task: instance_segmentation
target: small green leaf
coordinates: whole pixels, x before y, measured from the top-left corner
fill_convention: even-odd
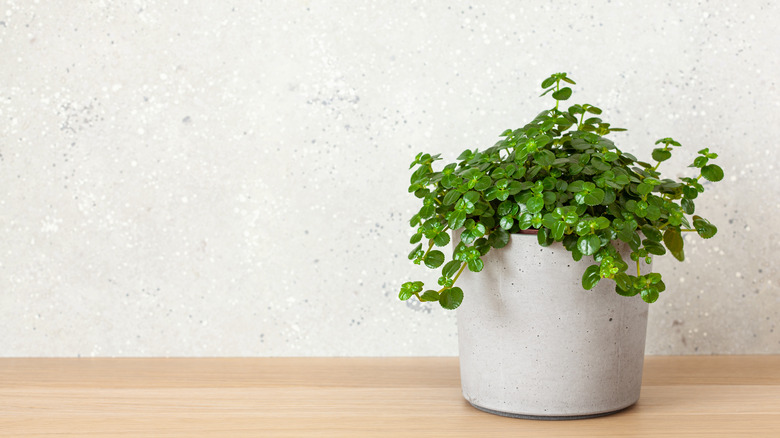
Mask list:
[[[706,239],[714,236],[717,232],[717,227],[716,227],[708,221],[698,216],[693,216],[693,224],[697,232],[701,237]]]
[[[507,245],[509,241],[510,237],[509,233],[503,229],[494,229],[488,238],[488,243],[494,248],[501,248]]]
[[[448,224],[451,230],[456,230],[462,227],[465,222],[467,213],[464,211],[452,211],[448,216]]]
[[[463,151],[457,158],[457,160],[467,160],[472,158],[475,154],[475,153],[467,149],[468,150]]]
[[[496,211],[499,216],[503,216],[508,215],[512,213],[513,208],[516,204],[512,202],[508,201],[505,201],[500,203]]]
[[[483,261],[481,259],[477,258],[475,259],[468,260],[467,265],[468,265],[468,269],[473,272],[479,272],[483,269],[484,265]]]
[[[637,192],[641,195],[644,196],[648,194],[652,191],[653,187],[652,185],[643,182],[643,183],[638,184],[636,188]]]
[[[407,282],[403,284],[399,293],[399,299],[405,301],[412,297],[416,293],[422,291],[423,286],[423,282],[419,281],[415,281],[411,282]]]
[[[559,221],[555,223],[551,229],[553,237],[556,241],[560,241],[563,237],[565,233],[567,226],[566,222],[561,221]]]
[[[653,150],[652,154],[652,158],[658,162],[662,162],[667,160],[672,157],[671,156],[671,152],[665,150],[660,148],[657,148]]]
[[[570,192],[581,192],[584,188],[584,184],[585,182],[581,180],[576,180],[569,184],[568,183],[567,190]]]
[[[659,294],[657,290],[653,288],[649,288],[641,290],[641,296],[643,300],[644,301],[648,303],[654,303],[659,298]]]
[[[584,255],[592,255],[596,253],[599,249],[601,245],[601,239],[595,233],[590,235],[582,236],[578,239],[577,246],[580,252]]]
[[[567,100],[572,94],[572,89],[568,87],[565,87],[557,91],[552,94],[553,98],[560,101]]]
[[[684,261],[684,250],[683,252],[684,243],[682,239],[681,234],[678,228],[670,227],[664,232],[663,239],[665,244],[674,257],[680,261]]]
[[[479,200],[481,195],[477,192],[472,190],[468,192],[463,196],[464,200],[472,204],[476,204]]]
[[[651,221],[655,221],[659,219],[661,214],[661,210],[660,209],[657,205],[653,204],[649,204],[647,207],[646,214],[646,218]]]
[[[556,216],[556,213],[547,213],[543,215],[542,220],[542,224],[546,227],[552,229],[555,224],[559,219],[556,218],[561,216]]]
[[[710,159],[705,156],[699,156],[695,158],[693,163],[690,167],[702,168],[707,165],[707,164],[709,160]]]
[[[453,260],[444,265],[442,271],[442,275],[448,278],[452,278],[459,270],[463,262],[457,260]]]
[[[586,111],[590,113],[598,115],[602,114],[602,110],[600,108],[589,105],[588,104]]]
[[[461,193],[456,190],[451,190],[444,196],[443,201],[442,201],[444,205],[450,205],[455,203],[460,198],[461,194]]]
[[[623,272],[620,272],[614,276],[614,280],[618,287],[619,287],[627,291],[631,288],[631,281],[629,276]]]
[[[430,204],[423,206],[420,211],[419,214],[421,218],[425,219],[429,218],[433,216],[435,212],[436,206],[431,204]]]
[[[601,278],[599,274],[600,269],[599,265],[590,265],[584,272],[582,278],[582,285],[584,289],[589,290],[593,288],[600,280]]]
[[[453,310],[459,307],[463,300],[463,290],[457,287],[453,287],[444,290],[441,294],[438,301],[439,301],[441,306],[446,309]]]
[[[450,237],[448,233],[446,232],[440,232],[433,238],[434,242],[435,245],[440,247],[443,246],[447,245],[450,241]]]
[[[424,292],[420,298],[421,302],[430,302],[439,301],[440,296],[438,292],[434,290],[428,290]]]
[[[425,265],[429,268],[433,269],[437,268],[442,265],[445,257],[441,251],[436,250],[432,250],[425,256],[424,261]]]
[[[511,229],[514,223],[514,218],[510,215],[505,216],[501,217],[500,222],[500,227],[505,230],[507,230]]]
[[[660,231],[656,228],[648,224],[646,224],[641,227],[641,229],[646,238],[652,241],[657,242],[662,242],[663,237]]]
[[[597,218],[593,220],[596,229],[601,230],[608,228],[610,225],[610,221],[608,218],[604,217],[597,217]]]
[[[486,189],[491,186],[492,183],[492,179],[488,176],[483,176],[478,180],[474,186],[474,189],[478,191],[482,191]]]
[[[690,200],[696,199],[699,193],[697,189],[693,187],[687,185],[682,187],[683,196],[688,199],[692,199]]]
[[[547,78],[542,82],[541,87],[544,89],[546,89],[556,83],[556,78],[552,76]]]
[[[530,213],[523,213],[518,219],[518,225],[521,230],[528,229],[532,226],[532,222],[534,217],[535,216]]]
[[[590,206],[593,206],[601,204],[605,197],[605,193],[603,189],[596,188],[589,193],[584,196],[584,203]]]
[[[534,153],[533,157],[537,164],[541,166],[549,166],[553,164],[555,160],[555,156],[553,152],[546,150],[541,150]]]
[[[694,202],[690,199],[684,197],[681,201],[681,206],[684,213],[689,214],[693,214],[695,211],[695,206]]]
[[[666,248],[659,243],[652,241],[646,238],[642,243],[647,252],[654,255],[664,255],[666,252]]]
[[[713,164],[702,167],[702,176],[708,180],[714,182],[719,181],[723,179],[724,175],[723,171],[720,166]]]
[[[544,201],[542,197],[537,195],[531,198],[527,201],[526,205],[528,212],[534,214],[540,212],[544,206]]]
[[[408,255],[408,260],[412,260],[419,256],[422,252],[422,244],[418,244]]]

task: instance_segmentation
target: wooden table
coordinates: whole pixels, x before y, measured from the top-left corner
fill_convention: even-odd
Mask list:
[[[505,418],[478,411],[466,403],[460,394],[457,358],[320,358],[32,359],[0,358],[0,437],[70,436],[183,437],[449,437],[653,437],[780,437],[780,356],[701,356],[657,357],[647,357],[641,399],[636,406],[612,416],[586,420],[552,422]]]

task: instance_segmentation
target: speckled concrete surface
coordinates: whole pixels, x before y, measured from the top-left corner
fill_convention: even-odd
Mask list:
[[[417,151],[442,152],[452,159],[465,148],[490,146],[504,129],[519,127],[548,103],[537,97],[538,83],[551,72],[568,71],[577,81],[575,100],[600,104],[606,120],[630,130],[614,137],[625,150],[647,157],[656,138],[672,136],[687,146],[666,169],[681,176],[696,150],[706,146],[720,153],[726,176],[696,206],[721,229],[716,239],[688,242],[687,262],[656,258],[655,269],[669,275],[669,289],[651,309],[647,351],[654,354],[780,353],[780,280],[777,266],[779,189],[776,153],[780,40],[774,28],[780,14],[776,1],[675,3],[599,1],[567,8],[539,2],[382,2],[118,1],[68,2],[7,0],[0,9],[0,356],[457,355],[455,316],[435,306],[397,302],[399,283],[424,274],[407,261],[409,229],[406,222],[417,204],[406,192],[408,163]]]

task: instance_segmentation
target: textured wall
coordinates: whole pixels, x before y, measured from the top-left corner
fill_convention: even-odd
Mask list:
[[[451,4],[447,2],[363,2],[145,1],[46,2],[7,0],[0,9],[0,356],[144,355],[456,355],[455,314],[437,307],[396,301],[399,283],[425,274],[406,260],[410,231],[406,222],[418,205],[406,192],[409,162],[417,151],[443,152],[450,159],[465,148],[490,146],[505,128],[518,128],[550,102],[537,98],[539,81],[554,71],[568,71],[578,82],[574,100],[601,105],[606,120],[630,130],[614,137],[624,150],[648,157],[655,139],[671,135],[686,146],[666,169],[680,176],[698,149],[707,146],[720,153],[726,179],[707,192],[697,208],[721,229],[716,239],[688,242],[688,261],[656,260],[656,270],[668,273],[669,291],[651,308],[648,353],[780,353],[780,275],[774,258],[778,251],[778,171],[774,156],[779,129],[777,2],[689,2],[685,5],[610,1],[567,7],[537,1]]]

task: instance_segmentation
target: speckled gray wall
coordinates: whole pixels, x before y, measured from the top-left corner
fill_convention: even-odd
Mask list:
[[[655,269],[670,274],[669,289],[651,311],[647,351],[654,354],[780,353],[780,275],[777,267],[780,181],[775,161],[779,126],[777,1],[641,2],[597,1],[564,7],[550,2],[395,2],[113,1],[71,2],[7,0],[0,9],[0,356],[456,355],[455,315],[436,306],[402,303],[396,298],[400,283],[424,273],[406,260],[410,230],[406,223],[417,203],[406,192],[409,161],[417,151],[443,152],[450,159],[465,148],[490,146],[504,129],[518,127],[549,103],[537,97],[539,81],[551,72],[566,71],[578,81],[575,99],[599,104],[612,124],[630,129],[615,137],[624,150],[647,157],[655,139],[671,135],[687,146],[666,169],[681,176],[696,150],[706,146],[720,153],[727,178],[709,191],[697,208],[721,228],[716,239],[688,242],[687,261],[657,260]]]

